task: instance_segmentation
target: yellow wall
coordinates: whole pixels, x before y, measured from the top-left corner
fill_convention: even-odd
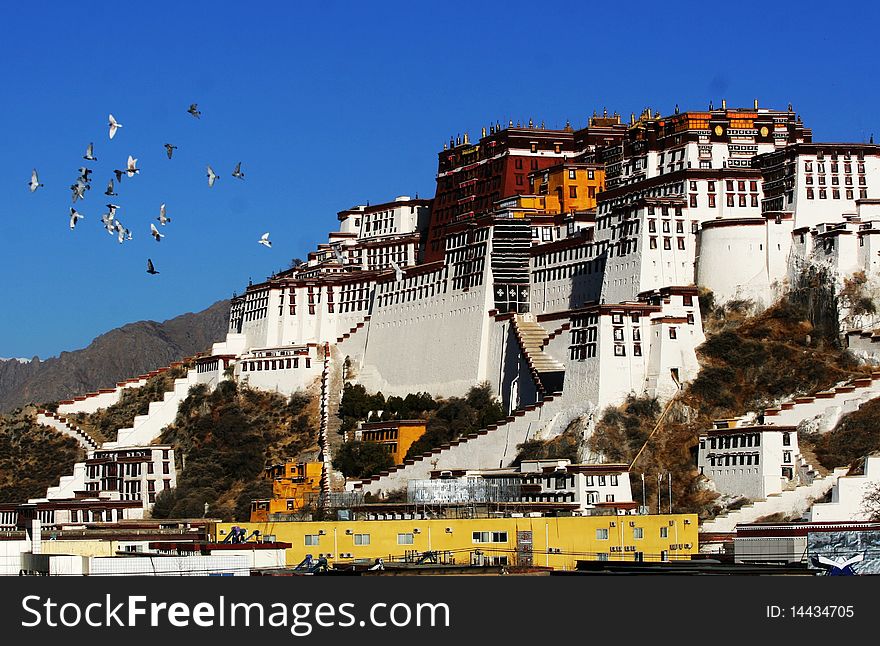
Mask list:
[[[696,514],[675,515],[514,518],[478,519],[410,520],[251,523],[247,525],[248,532],[258,529],[264,535],[274,535],[276,540],[291,543],[292,547],[287,550],[287,564],[294,567],[307,555],[333,554],[331,561],[350,559],[340,557],[341,553],[351,553],[353,558],[367,559],[401,557],[409,550],[426,551],[430,549],[453,552],[457,563],[469,563],[473,550],[480,550],[487,554],[507,555],[511,565],[516,562],[517,531],[532,530],[533,564],[561,569],[573,569],[577,560],[596,560],[598,553],[608,554],[609,560],[634,560],[634,551],[642,551],[645,560],[660,560],[662,550],[668,550],[670,560],[689,558],[698,551],[698,523]],[[472,534],[476,532],[507,532],[507,543],[474,543]],[[413,545],[398,545],[398,533],[413,533]],[[370,534],[370,545],[355,545],[355,534]],[[218,536],[218,541],[224,538],[234,523],[220,523],[216,530],[226,532]],[[643,539],[635,539],[631,522],[643,529]],[[318,536],[318,545],[305,545],[306,534]],[[597,539],[597,529],[608,529],[609,539]],[[668,538],[660,538],[660,527],[667,528]],[[559,549],[560,553],[548,553],[547,545],[554,550]],[[672,550],[672,545],[682,546]]]
[[[572,168],[561,166],[549,171],[545,191],[541,190],[543,182],[543,173],[538,173],[534,179],[532,189],[535,194],[540,193],[546,196],[545,208],[548,213],[570,212],[571,210],[582,211],[595,208],[598,194],[605,188],[604,169]],[[570,197],[570,187],[575,187],[577,194],[575,198]],[[575,170],[575,179],[569,178],[569,170]],[[558,197],[558,187],[562,190],[562,203]],[[593,179],[589,179],[589,170],[593,171]],[[592,197],[590,193],[592,188]]]
[[[43,539],[41,542],[41,551],[45,554],[65,554],[83,556],[114,556],[119,547],[119,542],[112,540],[51,540]]]
[[[427,425],[423,422],[416,424],[407,424],[401,423],[399,427],[399,434],[397,444],[397,450],[393,455],[394,463],[397,465],[402,464],[411,445],[425,433]]]
[[[320,493],[323,468],[323,463],[319,462],[302,463],[288,462],[284,466],[284,476],[273,478],[273,498],[268,501],[268,509],[261,508],[257,509],[254,505],[265,506],[265,501],[253,502],[250,517],[253,522],[267,521],[269,513],[291,513],[299,511],[316,499]]]

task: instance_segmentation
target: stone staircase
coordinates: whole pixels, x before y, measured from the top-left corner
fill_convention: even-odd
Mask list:
[[[778,406],[763,410],[764,423],[796,426],[805,420],[818,419],[818,431],[823,432],[831,430],[843,416],[858,409],[862,404],[880,395],[880,371],[876,371],[867,376],[840,383],[829,389],[783,402]]]
[[[132,446],[144,446],[148,445],[161,435],[162,430],[174,421],[180,403],[188,396],[190,388],[198,382],[197,373],[195,369],[189,370],[186,377],[175,379],[173,389],[164,393],[162,400],[149,403],[148,414],[135,416],[132,427],[117,430],[116,442],[105,442],[103,448],[114,448]]]
[[[98,448],[98,442],[82,429],[74,425],[64,417],[43,409],[37,409],[36,423],[51,427],[63,434],[76,440],[87,452]]]
[[[403,464],[381,472],[369,479],[347,483],[347,488],[375,494],[380,491],[387,492],[404,488],[409,479],[429,479],[431,471],[445,469],[483,469],[498,468],[508,465],[517,455],[517,445],[534,438],[546,427],[551,424],[554,418],[563,408],[560,397],[551,395],[539,402],[514,411],[511,415],[495,424],[468,434],[414,458],[405,460]]]
[[[823,476],[817,472],[812,482],[778,493],[770,494],[764,499],[755,500],[734,511],[723,512],[711,520],[704,522],[700,528],[700,533],[724,533],[733,532],[737,524],[752,523],[761,518],[775,514],[782,513],[791,518],[799,518],[811,507],[812,502],[826,495],[836,483],[839,478],[848,472],[848,467],[841,467]]]
[[[514,328],[521,348],[529,367],[540,395],[547,393],[562,393],[565,366],[542,350],[551,338],[548,332],[528,314],[514,316],[513,320]]]
[[[330,414],[330,376],[331,358],[330,343],[324,343],[324,350],[323,367],[321,375],[320,401],[319,405],[320,419],[318,442],[321,450],[320,454],[323,465],[321,480],[321,494],[324,501],[329,502],[330,484],[332,465],[331,447],[328,438],[328,430]]]

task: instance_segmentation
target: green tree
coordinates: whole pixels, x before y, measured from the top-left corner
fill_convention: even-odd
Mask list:
[[[393,466],[393,461],[391,456],[387,451],[384,445],[377,443],[352,440],[343,443],[337,448],[332,461],[334,468],[342,472],[346,477],[361,478],[367,478]]]

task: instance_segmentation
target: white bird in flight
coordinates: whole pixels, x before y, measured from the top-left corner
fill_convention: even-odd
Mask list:
[[[112,114],[109,114],[109,137],[112,141],[116,133],[117,129],[122,127],[122,124],[117,122]]]
[[[151,234],[157,242],[160,242],[162,237],[164,237],[164,234],[161,234],[155,226],[154,224],[150,223],[151,233]]]
[[[84,218],[84,216],[76,211],[72,206],[70,209],[70,228],[72,231],[75,227],[78,220]]]
[[[33,169],[31,179],[29,183],[29,188],[32,193],[37,190],[38,187],[43,187],[45,184],[39,183],[38,176],[36,169]]]
[[[93,143],[90,143],[87,148],[85,155],[84,154],[83,159],[90,161],[97,161],[97,158],[93,154]]]
[[[269,232],[265,232],[258,241],[258,243],[267,247],[267,248],[271,248],[271,242],[269,239]]]
[[[241,172],[241,162],[238,162],[233,172],[232,171],[232,176],[240,179],[244,179],[244,173]]]
[[[209,164],[207,167],[207,171],[208,183],[209,187],[213,187],[214,183],[219,176],[215,174],[211,166]]]
[[[161,223],[159,224],[163,226],[170,222],[171,222],[171,218],[166,217],[166,208],[164,202],[160,207],[160,213],[158,218],[156,219]]]
[[[101,219],[104,226],[108,233],[108,234],[113,235],[115,227],[114,224],[114,215],[112,209],[111,212],[106,213],[102,215]]]
[[[136,168],[136,164],[137,160],[130,155],[128,156],[126,173],[128,177],[133,177],[135,173],[139,173],[139,169]]]
[[[117,219],[115,223],[115,228],[117,233],[118,241],[121,245],[126,239],[130,240],[132,239],[131,232]]]
[[[82,178],[80,178],[70,187],[72,192],[72,199],[75,204],[78,199],[84,199],[85,195],[85,191],[90,189],[90,186],[82,181]]]

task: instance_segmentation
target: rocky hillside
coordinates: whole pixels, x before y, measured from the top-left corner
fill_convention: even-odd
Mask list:
[[[75,440],[64,436],[53,429],[35,424],[35,410],[25,409],[14,414],[0,415],[0,503],[23,502],[30,498],[44,496],[47,488],[56,485],[61,475],[72,472],[74,463],[84,458],[84,453]]]
[[[180,407],[174,424],[166,428],[158,441],[174,445],[178,470],[178,488],[160,493],[153,511],[153,517],[201,517],[205,512],[204,505],[208,503],[208,515],[226,520],[248,520],[251,500],[271,497],[271,484],[264,477],[264,468],[287,460],[314,461],[318,454],[317,436],[319,423],[318,394],[314,388],[309,392],[300,391],[288,397],[272,392],[257,390],[225,380],[212,393],[203,385],[194,386]]]
[[[229,301],[225,299],[198,313],[188,313],[163,322],[144,321],[128,324],[97,337],[88,347],[42,361],[36,358],[24,363],[14,359],[0,361],[0,411],[7,411],[27,404],[58,401],[113,385],[117,382],[169,364],[174,361],[209,349],[212,343],[224,339],[228,323]]]

